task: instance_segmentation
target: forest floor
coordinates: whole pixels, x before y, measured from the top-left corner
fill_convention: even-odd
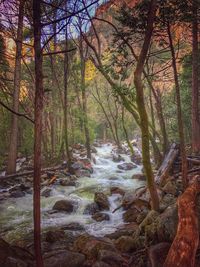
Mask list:
[[[93,148],[93,158],[92,163],[84,157],[86,152],[82,145],[75,145],[74,150],[74,162],[71,169],[67,170],[65,163],[43,173],[41,194],[42,200],[42,225],[43,229],[42,238],[42,249],[45,266],[52,267],[62,266],[75,267],[129,267],[162,266],[176,234],[178,222],[177,198],[183,193],[182,179],[171,173],[162,185],[158,187],[158,191],[160,203],[160,212],[152,211],[150,207],[150,197],[145,185],[145,177],[142,171],[140,152],[138,148],[136,155],[131,160],[126,149],[120,150],[110,144],[104,144],[97,142]],[[32,224],[32,201],[32,174],[8,179],[1,177],[0,182],[1,195],[0,200],[1,217],[0,222],[1,227],[0,236],[0,266],[34,266],[34,256]],[[31,163],[21,159],[22,163],[19,172],[31,171]],[[200,265],[200,257],[197,252],[196,267]],[[200,211],[200,199],[198,199],[197,206]],[[177,170],[177,159],[173,168]]]

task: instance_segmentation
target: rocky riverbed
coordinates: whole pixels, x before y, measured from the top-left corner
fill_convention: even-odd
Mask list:
[[[78,159],[72,166],[71,174],[62,170],[52,174],[56,179],[52,185],[48,185],[47,179],[43,179],[43,185],[41,194],[42,208],[42,247],[45,266],[52,267],[80,267],[84,266],[101,267],[121,267],[125,266],[136,267],[154,266],[158,267],[162,265],[171,243],[175,235],[178,221],[176,202],[177,197],[181,194],[182,190],[181,182],[170,177],[164,186],[159,190],[160,206],[160,213],[150,210],[150,203],[149,194],[145,187],[145,180],[139,158],[139,152],[136,160],[132,159],[124,150],[119,151],[111,144],[101,144],[93,148],[93,164],[87,161],[84,154],[78,148],[73,152]],[[1,185],[2,196],[0,204],[1,214],[0,222],[1,226],[0,255],[0,266],[34,266],[32,212],[32,191],[26,180],[24,182],[8,187]]]

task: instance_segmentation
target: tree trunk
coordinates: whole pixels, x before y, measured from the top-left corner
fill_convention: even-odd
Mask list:
[[[194,267],[195,263],[195,257],[199,242],[199,234],[198,219],[195,207],[195,202],[197,194],[200,192],[200,180],[199,176],[198,176],[193,184],[187,188],[185,192],[178,198],[178,211],[179,221],[176,236],[172,244],[165,262],[163,267]]]
[[[83,40],[81,35],[80,40],[80,49],[81,67],[81,82],[82,100],[83,120],[84,125],[85,139],[87,154],[87,158],[91,159],[91,153],[90,140],[90,136],[88,123],[87,108],[87,98],[86,93],[85,76],[85,63],[83,47]]]
[[[132,156],[135,154],[134,151],[133,146],[130,141],[129,138],[127,130],[125,125],[124,116],[124,108],[122,105],[122,125],[124,132],[126,140]]]
[[[143,164],[145,172],[147,179],[147,183],[151,198],[152,204],[152,208],[155,210],[159,210],[159,201],[154,179],[150,158],[150,149],[149,142],[150,138],[149,133],[149,129],[148,124],[149,126],[148,118],[145,106],[144,93],[144,87],[142,81],[142,75],[145,62],[149,48],[152,36],[154,19],[156,14],[156,8],[157,2],[156,0],[152,0],[151,3],[148,18],[148,22],[143,45],[139,57],[134,75],[134,82],[136,90],[136,100],[141,123],[140,128],[141,126],[142,140],[142,152]]]
[[[19,6],[18,25],[17,33],[16,46],[15,68],[14,75],[14,81],[13,102],[13,111],[18,113],[19,109],[19,96],[20,92],[21,72],[21,68],[22,50],[23,32],[23,28],[24,8],[25,0],[20,0]],[[17,148],[18,138],[18,117],[17,115],[12,113],[12,121],[11,128],[10,143],[9,148],[8,159],[7,174],[15,173],[16,171]]]
[[[71,163],[71,156],[69,148],[68,131],[68,83],[69,65],[68,58],[68,54],[67,52],[65,53],[64,62],[64,132],[65,146],[67,158],[68,167],[70,167]],[[65,48],[66,51],[68,50],[68,31],[66,27]]]
[[[41,0],[33,0],[33,12],[34,34],[34,42],[35,64],[35,116],[34,139],[34,197],[33,201],[34,205],[34,243],[36,262],[36,267],[43,267],[43,264],[41,248],[41,228],[40,221],[41,223],[40,212],[40,189],[41,167],[41,152],[42,130],[42,123],[43,101],[44,96],[43,79],[43,73],[42,66],[43,62],[41,44]]]
[[[172,39],[170,26],[168,21],[167,26],[167,31],[169,39],[169,43],[172,57],[172,66],[174,74],[175,88],[176,92],[177,110],[178,122],[178,126],[180,142],[180,147],[182,166],[182,179],[184,187],[186,188],[187,184],[187,161],[185,148],[184,131],[182,116],[181,101],[180,93],[180,89],[178,77],[178,73],[176,63],[176,57]]]
[[[192,34],[192,49],[193,47],[192,54],[192,149],[194,154],[199,154],[200,152],[200,128],[199,101],[199,97],[198,76],[198,57],[199,59],[198,50],[198,24],[197,15],[198,5],[197,0],[193,0],[193,13]]]

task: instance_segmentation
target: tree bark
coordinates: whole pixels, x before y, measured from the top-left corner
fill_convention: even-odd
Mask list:
[[[71,156],[69,148],[68,131],[68,84],[69,66],[68,53],[65,53],[64,62],[64,132],[65,146],[67,158],[68,167],[70,167],[71,163]],[[65,48],[67,52],[68,49],[68,30],[66,25],[65,43]]]
[[[175,87],[176,93],[177,109],[178,123],[178,127],[180,143],[180,147],[182,166],[182,179],[184,187],[186,188],[187,184],[187,161],[185,147],[184,128],[183,124],[182,113],[181,103],[180,88],[178,77],[178,73],[176,63],[176,57],[173,43],[170,26],[169,22],[167,22],[167,30],[172,59],[172,66],[174,75]]]
[[[198,62],[198,57],[199,59],[198,50],[198,22],[197,18],[198,2],[197,0],[192,1],[193,5],[193,9],[192,7],[193,12],[192,33],[192,149],[194,154],[199,154],[200,152],[200,130],[199,99],[199,95],[198,74],[198,67],[199,69]]]
[[[139,57],[134,75],[134,82],[136,90],[136,100],[141,123],[140,127],[142,135],[142,152],[143,164],[145,172],[147,179],[147,183],[151,198],[152,205],[152,209],[159,210],[159,201],[154,179],[150,158],[150,149],[149,142],[150,138],[149,131],[149,125],[148,118],[145,106],[144,93],[144,87],[142,81],[142,75],[144,67],[145,62],[149,48],[152,36],[154,19],[156,14],[156,10],[157,2],[156,0],[152,0],[151,3],[148,18],[147,27],[145,35],[144,41]]]
[[[87,98],[86,93],[85,76],[85,63],[83,47],[83,39],[81,35],[80,37],[79,48],[80,52],[81,66],[81,83],[82,101],[83,118],[85,137],[85,143],[87,152],[87,156],[90,160],[91,158],[91,153],[90,138],[89,127],[88,123],[87,108]]]
[[[19,112],[19,98],[20,92],[21,72],[21,68],[22,50],[23,30],[23,26],[24,10],[25,0],[20,0],[19,6],[18,25],[16,43],[16,53],[15,62],[14,81],[13,102],[13,111],[17,113]],[[18,117],[16,114],[12,114],[12,121],[11,128],[10,143],[9,148],[8,159],[7,174],[11,174],[16,172],[17,147],[18,139]]]
[[[165,262],[163,267],[194,267],[195,263],[195,257],[198,246],[199,240],[198,217],[195,208],[195,202],[197,194],[200,192],[200,177],[197,175],[195,182],[190,186],[186,190],[178,199],[178,211],[179,221],[176,236],[172,244]]]
[[[40,205],[40,190],[41,168],[41,153],[42,131],[42,124],[43,102],[44,95],[43,80],[43,71],[42,69],[43,61],[41,45],[41,0],[33,0],[33,8],[34,42],[35,64],[35,116],[34,139],[34,186],[33,184],[34,190],[33,200],[34,206],[34,243],[36,262],[36,267],[43,267],[43,262],[41,248],[41,227],[40,222],[41,224]]]

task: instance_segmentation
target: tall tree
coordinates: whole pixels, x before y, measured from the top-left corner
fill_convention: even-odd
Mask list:
[[[41,154],[42,132],[42,124],[43,102],[44,97],[43,78],[43,72],[42,68],[43,64],[43,60],[41,44],[41,0],[33,0],[33,15],[34,37],[34,42],[35,64],[35,109],[34,116],[35,114],[34,137],[34,194],[33,198],[34,204],[34,243],[36,262],[36,267],[43,267],[43,262],[41,250],[41,226],[40,203],[40,190],[41,168]]]
[[[81,60],[81,83],[82,101],[83,119],[84,128],[85,136],[85,141],[87,153],[87,156],[90,160],[91,158],[91,153],[90,138],[89,127],[88,123],[87,106],[86,86],[85,81],[85,59],[83,43],[83,38],[81,33],[79,40],[80,62]]]
[[[153,30],[153,26],[156,13],[157,5],[157,0],[151,0],[149,12],[146,31],[141,51],[137,62],[136,67],[134,74],[134,82],[136,90],[136,100],[141,123],[140,125],[142,137],[142,155],[144,168],[147,179],[148,188],[151,196],[152,206],[153,210],[159,210],[159,201],[154,179],[150,158],[150,147],[149,143],[150,139],[149,132],[149,125],[148,118],[145,106],[144,93],[144,86],[142,80],[142,75],[146,58],[147,56],[151,41]]]
[[[171,31],[170,23],[171,22],[167,21],[167,31],[169,40],[169,44],[172,58],[172,65],[174,77],[175,89],[176,93],[177,111],[178,127],[180,143],[180,147],[182,166],[182,179],[184,187],[188,186],[187,185],[187,162],[185,146],[185,141],[184,132],[183,119],[181,103],[180,86],[178,77],[178,73],[176,60],[176,56],[174,47],[173,42]]]
[[[198,63],[199,59],[198,46],[198,13],[199,1],[195,0],[193,0],[192,3],[192,147],[193,153],[198,154],[200,153],[200,124],[199,103],[199,93],[198,74]]]
[[[18,24],[16,40],[15,39],[16,45],[15,66],[14,74],[14,78],[13,99],[13,111],[17,113],[18,113],[19,109],[19,96],[20,92],[21,72],[21,68],[22,50],[23,32],[23,28],[24,10],[25,0],[20,0],[19,5]],[[16,114],[12,113],[11,131],[8,158],[7,174],[11,174],[16,172],[17,147],[18,143],[18,117]]]

